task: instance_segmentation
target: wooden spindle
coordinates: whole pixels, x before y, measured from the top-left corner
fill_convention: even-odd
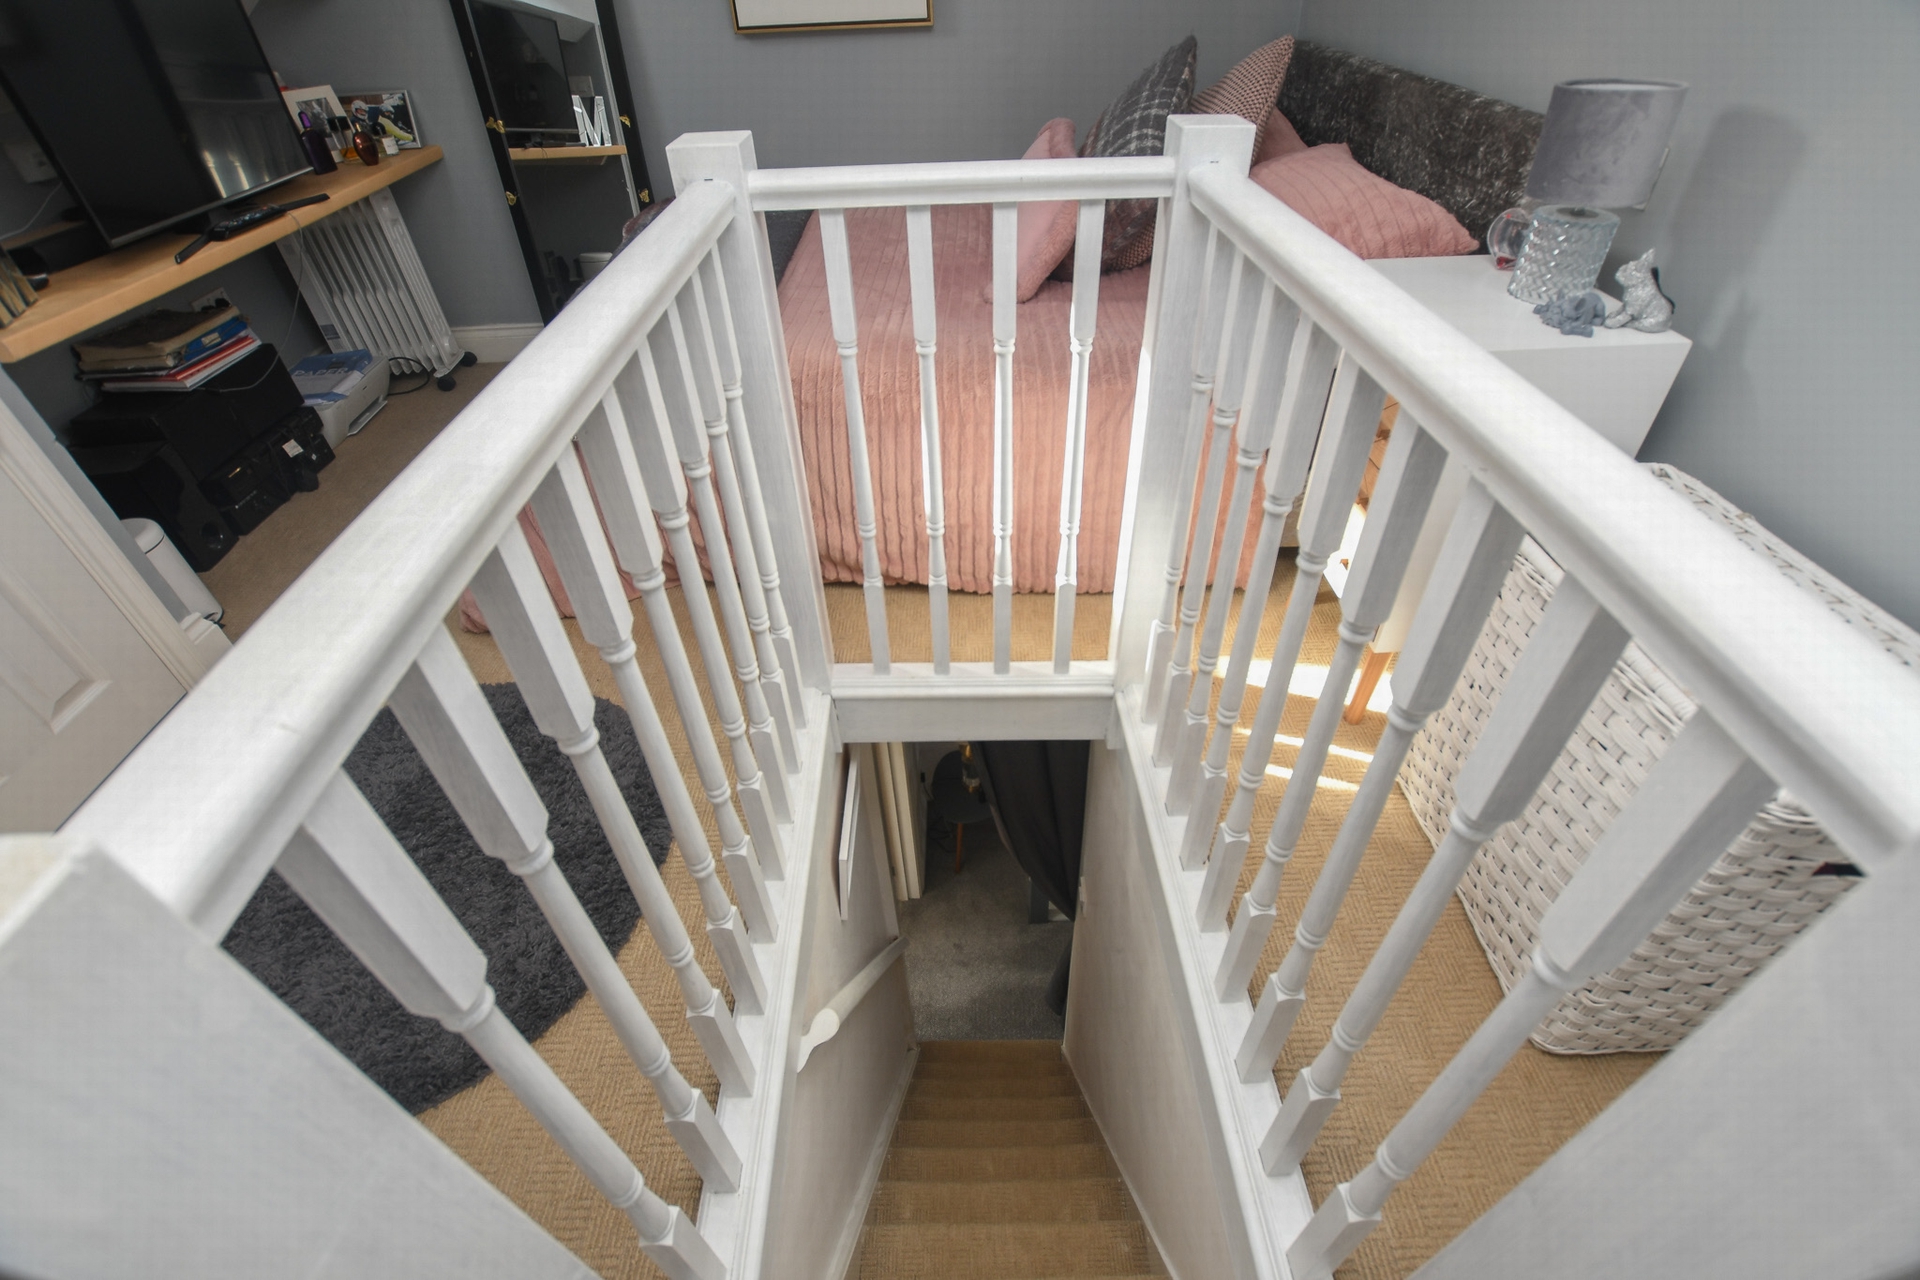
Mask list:
[[[1299,1073],[1260,1148],[1269,1173],[1291,1172],[1339,1101],[1338,1087],[1351,1061],[1375,1028],[1477,850],[1500,826],[1520,815],[1608,676],[1625,645],[1627,634],[1573,578],[1564,578],[1517,664],[1480,740],[1458,775],[1449,829],[1344,1006],[1329,1041],[1311,1065]]]
[[[343,774],[336,774],[280,855],[275,869],[410,1013],[431,1018],[467,1040],[608,1201],[631,1220],[647,1255],[674,1280],[724,1280],[725,1266],[685,1215],[647,1188],[640,1172],[501,1012],[485,979],[487,960],[364,798]]]
[[[675,1068],[667,1045],[560,869],[547,830],[547,812],[452,638],[437,628],[389,700],[389,705],[483,852],[500,860],[522,879],[636,1066],[652,1084],[664,1111],[666,1125],[706,1182],[730,1189],[738,1188],[742,1161],[703,1096]]]
[[[928,598],[935,673],[945,675],[950,670],[950,645],[946,554],[944,542],[945,516],[937,384],[935,374],[936,328],[931,212],[928,206],[913,206],[906,210],[912,315],[918,366],[921,414],[923,501],[928,541]]]
[[[877,530],[858,364],[858,339],[844,209],[823,209],[819,211],[832,328],[841,360],[850,466],[854,486],[856,529],[861,543],[863,580],[873,671],[881,675],[891,671],[883,578],[877,543]]]
[[[689,530],[688,491],[670,436],[666,411],[648,343],[641,343],[633,360],[614,379],[614,396],[606,405],[610,419],[616,409],[650,506],[667,535],[668,547],[682,575],[682,591],[717,716],[730,748],[736,792],[764,866],[769,854],[778,857],[783,845],[764,775],[757,762],[713,607],[699,575],[697,553]],[[649,615],[663,644],[666,629],[677,633],[677,625],[665,629],[649,603]],[[704,709],[697,715],[682,702],[682,722],[704,721]],[[639,531],[629,530],[625,553],[642,554],[633,540]],[[766,875],[778,879],[776,869],[767,866]]]
[[[1695,715],[1653,769],[1541,921],[1540,941],[1527,971],[1383,1141],[1372,1161],[1358,1176],[1336,1188],[1287,1252],[1294,1275],[1305,1280],[1329,1280],[1335,1269],[1379,1223],[1386,1198],[1419,1167],[1565,993],[1625,960],[1717,859],[1775,791],[1775,785],[1703,710]]]
[[[1222,999],[1237,998],[1244,991],[1274,923],[1278,888],[1304,828],[1333,737],[1341,722],[1349,679],[1364,647],[1391,612],[1446,461],[1446,451],[1408,416],[1392,437],[1343,597],[1339,645],[1269,834],[1261,867],[1235,918],[1216,978],[1216,992]]]
[[[1143,722],[1156,724],[1164,708],[1182,578],[1191,527],[1192,506],[1202,446],[1220,328],[1225,315],[1226,293],[1224,277],[1230,263],[1239,256],[1217,231],[1209,225],[1191,348],[1192,366],[1180,465],[1174,489],[1175,503],[1169,522],[1169,543],[1164,563],[1162,598],[1151,623],[1145,670],[1146,685],[1141,704]]]
[[[687,1006],[689,1019],[722,1085],[749,1095],[754,1090],[754,1067],[729,1010],[696,961],[691,941],[601,750],[593,719],[593,699],[519,526],[513,525],[473,579],[472,588],[537,726],[569,757],[642,911],[642,915],[664,959],[674,971]]]
[[[1388,722],[1296,927],[1293,942],[1282,963],[1265,984],[1235,1061],[1242,1079],[1252,1082],[1270,1073],[1304,1003],[1306,982],[1313,960],[1326,941],[1413,740],[1431,714],[1446,704],[1506,577],[1523,535],[1521,528],[1476,481],[1471,483],[1456,510],[1394,675]]]
[[[687,351],[699,412],[704,422],[713,483],[718,492],[729,546],[737,566],[737,589],[743,607],[760,695],[768,706],[787,772],[800,769],[799,750],[786,682],[773,643],[767,599],[732,446],[729,415],[720,377],[715,339],[696,275],[676,298],[675,304]]]
[[[617,560],[638,586],[703,789],[717,820],[728,876],[744,908],[750,933],[764,928],[759,937],[772,941],[774,912],[764,880],[782,878],[784,866],[777,828],[770,836],[750,835],[733,808],[733,792],[666,589],[663,548],[645,493],[630,434],[617,397],[609,395],[587,419],[577,441],[595,489]]]
[[[1016,319],[1018,231],[1018,205],[998,204],[993,207],[992,312],[994,363],[993,509],[994,555],[992,568],[994,671],[1003,675],[1010,672],[1013,585],[1014,581],[1012,546],[1014,514],[1013,384]]]
[[[697,299],[706,299],[710,323],[717,317],[716,353],[730,427],[729,444],[738,475],[768,614],[773,648],[789,694],[789,707],[797,729],[807,725],[806,704],[792,629],[779,574],[778,561],[751,438],[746,422],[738,340],[718,248],[707,256],[692,282]]]
[[[1060,508],[1060,538],[1055,583],[1053,671],[1062,676],[1070,671],[1077,581],[1078,543],[1083,491],[1089,369],[1096,324],[1099,284],[1099,254],[1105,210],[1105,201],[1080,201],[1075,252],[1075,274],[1069,322],[1071,361],[1067,425]]]
[[[595,646],[611,670],[684,858],[700,893],[709,931],[730,981],[739,972],[747,990],[735,985],[736,1003],[753,1013],[765,1008],[764,984],[747,940],[774,941],[777,921],[763,878],[752,874],[738,887],[742,909],[737,911],[718,880],[707,839],[652,696],[637,661],[632,612],[620,583],[578,457],[569,449],[535,491],[533,506],[585,639]]]
[[[678,308],[668,307],[664,324],[654,326],[648,340],[667,415],[667,423],[705,541],[719,615],[723,623],[734,676],[738,682],[747,718],[748,735],[763,770],[763,783],[778,822],[792,820],[785,765],[773,713],[762,689],[753,641],[714,487],[709,439],[703,427],[685,335]],[[690,567],[697,579],[698,561]]]
[[[1170,684],[1168,712],[1162,716],[1159,729],[1170,738],[1171,771],[1165,803],[1169,813],[1185,814],[1193,800],[1205,739],[1213,682],[1244,539],[1255,476],[1272,441],[1276,416],[1269,412],[1252,417],[1262,378],[1270,368],[1277,375],[1284,362],[1269,359],[1277,299],[1286,303],[1278,331],[1285,332],[1296,309],[1263,277],[1258,290],[1243,288],[1243,302],[1256,299],[1250,338],[1244,345],[1237,337],[1247,326],[1235,321],[1236,364],[1223,361],[1223,376],[1215,381],[1222,393],[1216,395],[1215,422],[1224,411],[1233,417],[1234,431],[1220,445],[1223,454],[1232,441],[1234,468],[1226,481],[1230,494],[1196,659],[1183,710],[1176,717],[1172,705],[1178,686]]]
[[[1184,577],[1174,637],[1169,653],[1162,706],[1157,717],[1152,759],[1157,767],[1170,765],[1174,743],[1185,725],[1180,710],[1186,703],[1196,629],[1207,588],[1208,569],[1214,545],[1219,496],[1229,454],[1228,444],[1236,415],[1239,387],[1229,388],[1223,380],[1238,348],[1246,346],[1246,325],[1256,292],[1244,256],[1232,249],[1226,268],[1224,312],[1215,354],[1215,366],[1208,376],[1212,405],[1205,471],[1199,488],[1199,504],[1185,558]]]
[[[1261,524],[1236,634],[1215,717],[1183,835],[1180,863],[1190,870],[1205,864],[1225,792],[1233,729],[1239,716],[1260,627],[1245,623],[1263,616],[1287,519],[1305,484],[1324,415],[1338,346],[1303,313],[1295,322],[1275,419],[1275,442],[1268,459]]]
[[[1310,620],[1328,558],[1336,551],[1374,439],[1384,394],[1351,357],[1340,357],[1303,503],[1295,577],[1261,697],[1243,754],[1237,788],[1226,815],[1216,830],[1197,909],[1201,929],[1213,932],[1224,927],[1230,898],[1243,866],[1249,841],[1254,796],[1264,781],[1280,719],[1289,695],[1289,682]],[[1331,672],[1326,687],[1335,688]]]

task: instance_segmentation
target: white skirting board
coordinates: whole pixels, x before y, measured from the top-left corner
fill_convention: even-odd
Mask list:
[[[456,346],[465,351],[472,352],[479,363],[504,363],[513,359],[544,327],[538,323],[515,323],[511,324],[489,324],[452,327],[452,333]]]

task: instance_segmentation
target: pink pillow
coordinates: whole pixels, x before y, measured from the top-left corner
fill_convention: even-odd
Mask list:
[[[1354,160],[1346,143],[1323,144],[1254,166],[1249,177],[1360,257],[1368,259],[1466,254],[1478,248],[1476,239],[1443,208],[1426,197],[1396,185],[1368,171]]]
[[[1308,146],[1287,119],[1276,107],[1270,110],[1266,125],[1252,158],[1252,164],[1257,165],[1267,161],[1307,150]]]
[[[1028,301],[1073,247],[1076,234],[1077,204],[1072,201],[1023,202],[1018,207],[1016,298],[1021,302]],[[1021,159],[1060,159],[1075,157],[1074,123],[1069,119],[1059,118],[1048,121]],[[991,301],[991,283],[986,296]]]
[[[1294,36],[1288,35],[1267,43],[1246,56],[1217,83],[1195,94],[1188,111],[1195,114],[1232,114],[1240,116],[1256,126],[1255,154],[1260,153],[1264,134],[1269,125],[1269,112],[1274,108],[1288,70],[1295,46]]]

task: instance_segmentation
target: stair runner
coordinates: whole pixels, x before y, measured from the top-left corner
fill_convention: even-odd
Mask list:
[[[1149,1277],[1167,1273],[1055,1041],[925,1041],[866,1221],[849,1280],[1027,1280],[1048,1277]]]

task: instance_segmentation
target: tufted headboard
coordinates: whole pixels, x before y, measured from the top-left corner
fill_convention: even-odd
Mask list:
[[[1394,183],[1425,195],[1451,212],[1483,246],[1487,228],[1497,213],[1520,202],[1544,116],[1463,88],[1313,42],[1298,41],[1277,105],[1308,145],[1346,141],[1359,164]]]

